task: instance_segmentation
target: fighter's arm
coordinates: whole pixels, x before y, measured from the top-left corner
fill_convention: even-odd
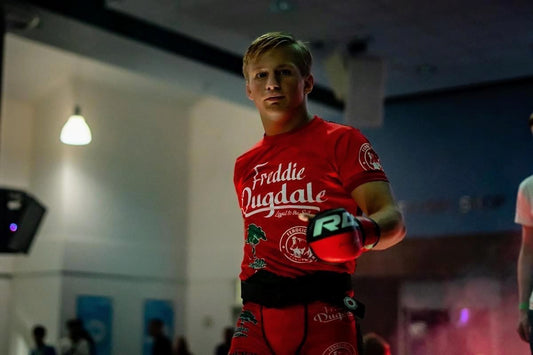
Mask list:
[[[533,264],[533,227],[529,226],[522,226],[522,240],[518,259],[517,268],[518,292],[520,306],[529,304],[529,298],[532,290]],[[518,332],[521,338],[525,341],[529,341],[529,329],[530,325],[527,318],[527,308],[522,306],[520,308],[520,316],[518,328]]]
[[[406,231],[401,212],[394,199],[389,183],[384,181],[373,181],[358,186],[352,191],[351,196],[366,215],[377,223],[380,229],[381,233],[379,241],[373,250],[381,250],[386,249],[400,242],[405,237]]]

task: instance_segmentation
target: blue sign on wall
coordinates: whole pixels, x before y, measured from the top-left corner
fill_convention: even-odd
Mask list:
[[[169,300],[147,299],[144,304],[144,311],[143,342],[143,355],[152,355],[152,339],[148,332],[148,328],[149,324],[152,319],[160,319],[164,325],[164,333],[172,340],[174,332],[174,311],[173,302]]]
[[[113,308],[111,298],[101,296],[81,295],[77,297],[76,306],[76,313],[78,318],[82,320],[86,329],[94,340],[96,355],[111,355],[112,315]]]

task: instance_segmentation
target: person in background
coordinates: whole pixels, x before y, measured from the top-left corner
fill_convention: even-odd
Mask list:
[[[90,341],[86,338],[86,332],[84,328],[83,323],[80,319],[69,319],[67,323],[68,336],[62,339],[60,343],[60,355],[92,355],[91,350],[91,345]]]
[[[46,328],[41,325],[34,326],[32,331],[33,337],[35,344],[35,348],[30,351],[30,355],[56,355],[55,348],[51,346],[46,344],[44,340],[46,335]]]
[[[176,341],[176,345],[174,353],[174,355],[192,355],[192,354],[189,349],[188,343],[185,337],[183,336],[179,336]]]
[[[162,320],[157,318],[155,318],[150,321],[148,329],[149,334],[153,339],[152,351],[152,355],[172,355],[172,345],[170,340],[164,332],[164,324]]]
[[[519,310],[518,333],[521,339],[530,344],[531,353],[533,354],[533,336],[532,332],[533,316],[533,284],[532,280],[533,274],[533,174],[521,182],[518,189],[516,205],[515,222],[521,225],[521,245],[517,265],[518,294],[519,300]],[[531,132],[533,135],[533,112],[528,121]]]
[[[223,333],[223,342],[219,344],[218,345],[215,350],[215,355],[228,355],[231,344],[232,339],[234,332],[234,328],[232,327],[225,327]]]
[[[390,346],[386,340],[382,337],[374,332],[370,332],[363,336],[363,348],[364,350],[363,355],[391,355]]]

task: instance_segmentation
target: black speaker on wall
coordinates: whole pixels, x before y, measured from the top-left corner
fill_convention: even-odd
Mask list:
[[[24,191],[2,188],[0,188],[0,253],[28,253],[30,248],[46,210],[46,208],[32,196]]]

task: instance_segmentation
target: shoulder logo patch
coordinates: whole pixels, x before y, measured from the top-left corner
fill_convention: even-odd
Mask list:
[[[359,156],[359,163],[363,168],[365,170],[379,170],[383,171],[378,155],[375,152],[372,147],[369,143],[365,143],[360,147]]]

